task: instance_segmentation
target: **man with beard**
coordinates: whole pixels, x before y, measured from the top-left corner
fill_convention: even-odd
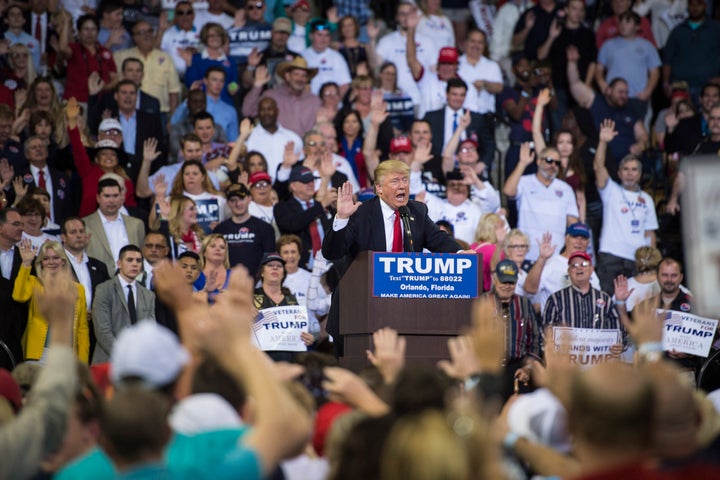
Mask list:
[[[590,87],[583,82],[579,75],[578,64],[580,53],[574,45],[567,48],[567,72],[570,89],[573,97],[581,107],[589,109],[596,126],[606,119],[614,121],[618,134],[609,145],[610,151],[615,159],[620,159],[630,153],[640,158],[649,143],[649,135],[643,124],[643,118],[628,105],[628,84],[625,79],[618,77],[611,81],[604,92],[598,94]]]
[[[529,142],[521,145],[519,163],[506,182],[503,192],[517,201],[518,207],[518,228],[530,237],[530,248],[527,258],[534,261],[539,257],[539,245],[544,233],[549,232],[552,237],[551,244],[560,243],[567,226],[578,221],[579,215],[573,189],[565,182],[556,178],[560,168],[560,155],[555,148],[547,147],[541,151],[535,160],[535,154],[531,152]],[[538,171],[533,174],[523,175],[525,168],[535,161]]]
[[[655,231],[658,227],[653,197],[641,190],[639,183],[642,176],[642,163],[635,155],[626,155],[620,162],[618,170],[619,184],[610,178],[605,163],[605,154],[608,143],[615,137],[614,122],[606,120],[601,125],[598,145],[594,161],[594,169],[596,176],[596,182],[603,204],[603,222],[598,259],[598,271],[603,291],[613,294],[613,280],[619,275],[632,276],[635,268],[635,251],[642,246],[655,246],[656,242]]]
[[[658,281],[661,287],[659,307],[663,309],[683,312],[684,313],[692,313],[694,308],[692,295],[685,289],[680,286],[683,279],[682,268],[682,264],[678,261],[672,258],[665,258],[658,264]],[[678,352],[672,350],[667,352],[667,355],[678,363],[680,367],[693,374],[693,381],[698,369],[701,367],[703,358]]]

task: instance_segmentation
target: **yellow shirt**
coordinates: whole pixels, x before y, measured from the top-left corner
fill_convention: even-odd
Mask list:
[[[14,300],[20,302],[30,301],[27,327],[23,336],[22,344],[26,360],[38,360],[42,357],[49,329],[47,321],[40,313],[36,298],[33,294],[35,286],[42,291],[43,287],[38,278],[30,274],[31,267],[21,266],[14,286],[12,295]],[[80,283],[75,283],[78,291],[78,295],[74,311],[73,334],[73,351],[80,360],[87,364],[89,360],[89,329],[84,288]]]
[[[160,111],[166,113],[170,112],[169,94],[175,93],[179,94],[181,91],[181,85],[171,57],[166,53],[158,49],[153,49],[147,57],[143,56],[137,47],[121,50],[114,53],[114,59],[118,69],[120,72],[123,60],[133,57],[142,61],[144,66],[144,74],[141,89],[147,94],[155,97],[160,101]]]

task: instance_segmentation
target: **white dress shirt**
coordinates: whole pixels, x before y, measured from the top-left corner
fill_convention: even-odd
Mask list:
[[[115,220],[109,220],[99,211],[98,211],[113,257],[113,261],[116,262],[119,258],[119,253],[121,248],[130,243],[122,216],[119,213]]]

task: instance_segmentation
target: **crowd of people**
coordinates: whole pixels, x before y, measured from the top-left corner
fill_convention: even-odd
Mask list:
[[[720,378],[695,388],[708,357],[663,347],[664,312],[698,313],[685,279],[677,223],[686,178],[678,166],[695,155],[720,153],[720,34],[719,9],[703,0],[608,1],[444,0],[282,0],[142,2],[135,0],[0,0],[0,446],[0,478],[286,478],[290,479],[415,478],[713,478],[720,473],[720,389]],[[448,340],[448,358],[434,367],[405,361],[407,336],[393,329],[393,317],[368,340],[367,369],[358,373],[338,367],[344,348],[340,312],[342,277],[361,251],[478,253],[482,294],[474,302],[470,332]],[[303,312],[304,328],[281,348],[257,348],[261,318],[283,310]],[[615,339],[598,365],[584,365],[577,346],[558,333],[567,328],[609,333]]]

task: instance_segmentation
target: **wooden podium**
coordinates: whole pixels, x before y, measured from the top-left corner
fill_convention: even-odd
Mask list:
[[[340,358],[341,366],[357,372],[369,364],[364,351],[372,347],[372,332],[385,327],[393,328],[406,338],[406,357],[409,362],[420,362],[433,364],[439,360],[449,358],[447,340],[463,332],[471,324],[471,311],[473,299],[401,298],[382,298],[373,296],[373,253],[365,251],[360,253],[340,281],[340,330],[344,343],[344,356]],[[482,260],[478,254],[478,295],[482,293]]]

